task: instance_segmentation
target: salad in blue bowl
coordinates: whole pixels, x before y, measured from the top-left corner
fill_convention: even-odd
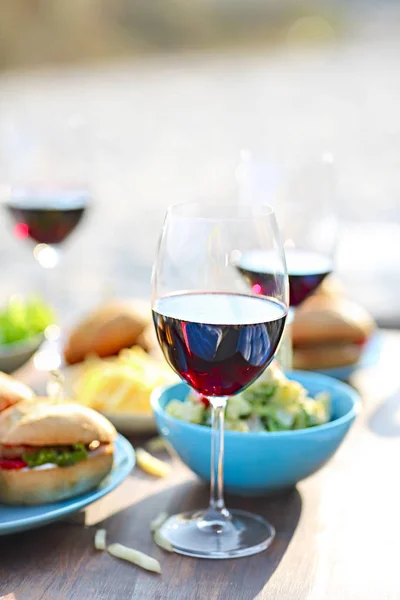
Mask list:
[[[360,406],[359,396],[351,387],[335,379],[317,373],[294,371],[285,376],[276,366],[272,366],[254,383],[241,393],[229,399],[226,411],[224,480],[226,491],[242,495],[258,496],[276,492],[293,486],[299,481],[316,472],[334,455],[348,432]],[[203,479],[210,480],[210,410],[206,399],[196,394],[183,382],[154,391],[152,398],[152,405],[159,431],[169,442],[186,465]]]

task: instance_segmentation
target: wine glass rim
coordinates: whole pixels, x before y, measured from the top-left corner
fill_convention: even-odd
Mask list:
[[[275,210],[271,205],[265,204],[241,204],[237,202],[228,203],[226,202],[220,202],[214,203],[202,201],[189,201],[170,205],[167,210],[167,215],[172,214],[175,216],[185,218],[193,218],[205,220],[212,220],[229,219],[236,220],[252,218],[255,216],[275,216]],[[209,208],[209,214],[201,214],[202,212],[206,213]],[[199,209],[199,213],[196,215],[196,209]]]
[[[90,185],[85,183],[54,183],[45,185],[25,182],[24,184],[20,184],[10,183],[0,187],[0,204],[5,204],[11,207],[20,208],[29,208],[34,205],[39,201],[44,201],[44,208],[50,207],[58,206],[56,207],[71,209],[84,207],[89,208],[93,203],[93,193]]]

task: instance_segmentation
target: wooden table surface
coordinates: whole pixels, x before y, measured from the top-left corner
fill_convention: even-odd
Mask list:
[[[33,531],[0,538],[0,597],[9,600],[87,600],[124,599],[147,600],[214,600],[218,599],[249,600],[398,600],[400,596],[399,557],[400,523],[400,332],[384,332],[380,363],[376,366],[359,372],[351,381],[362,393],[363,410],[352,430],[333,460],[317,474],[301,483],[293,491],[277,497],[252,500],[228,497],[228,506],[244,508],[267,516],[277,528],[277,538],[267,551],[252,557],[222,561],[198,560],[164,552],[153,544],[149,531],[149,521],[161,510],[171,512],[206,506],[208,491],[177,459],[171,476],[165,480],[155,480],[136,469],[119,488],[87,509],[81,520],[61,522]],[[136,547],[155,556],[162,563],[162,576],[154,575],[93,549],[94,532],[98,526],[107,528],[108,539]]]

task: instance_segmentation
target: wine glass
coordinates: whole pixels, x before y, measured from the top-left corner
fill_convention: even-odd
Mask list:
[[[267,201],[274,206],[283,239],[289,280],[290,307],[288,325],[293,318],[295,309],[318,288],[327,276],[333,271],[338,229],[338,223],[335,207],[335,176],[332,156],[327,152],[316,159],[303,162],[299,161],[294,165],[287,165],[270,161],[254,160],[248,152],[243,156],[240,180],[240,201],[244,204],[258,204]],[[237,267],[253,288],[264,294],[268,294],[271,271],[270,263],[274,260],[270,252],[255,247],[241,257]],[[287,368],[291,366],[288,359],[283,366]]]
[[[59,263],[61,246],[82,220],[89,201],[89,194],[87,189],[62,185],[37,185],[26,187],[11,187],[4,206],[15,222],[13,232],[16,238],[29,240],[33,245],[33,256],[43,268],[52,269]]]
[[[225,507],[223,490],[224,413],[228,397],[240,392],[255,380],[272,361],[283,331],[287,313],[288,297],[288,285],[284,253],[273,209],[265,206],[211,205],[200,203],[188,203],[171,207],[167,213],[162,230],[152,276],[152,302],[153,318],[159,344],[169,364],[191,388],[208,399],[212,410],[211,453],[211,486],[209,509],[184,513],[170,517],[162,527],[162,533],[178,553],[205,558],[228,558],[254,554],[267,548],[274,536],[274,527],[261,517],[239,510],[230,511]],[[236,264],[241,255],[254,247],[271,252],[274,258],[270,286],[266,295],[255,293],[238,271]]]
[[[44,269],[52,271],[58,265],[64,243],[81,222],[90,202],[90,195],[87,178],[86,146],[83,141],[85,134],[82,117],[73,113],[63,121],[54,123],[47,129],[33,119],[21,117],[2,128],[0,150],[2,158],[2,204],[14,223],[13,234],[18,239],[25,240],[31,243],[34,258]],[[35,363],[38,368],[53,369],[60,365],[61,357],[58,348],[60,328],[54,323],[44,332],[49,344],[35,356]]]

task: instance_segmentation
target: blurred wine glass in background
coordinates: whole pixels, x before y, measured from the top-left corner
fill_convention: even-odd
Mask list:
[[[333,157],[328,153],[307,161],[297,160],[294,165],[254,158],[249,151],[243,151],[241,163],[238,170],[239,200],[241,204],[271,204],[275,209],[284,244],[289,280],[291,314],[279,358],[284,368],[291,368],[290,323],[294,316],[294,310],[310,296],[333,270],[338,228],[338,221],[335,206],[335,179]],[[242,275],[250,284],[254,291],[268,296],[271,277],[271,256],[265,251],[251,250],[242,256],[237,266]]]
[[[44,131],[42,121],[39,128],[35,120],[19,116],[18,122],[10,120],[2,126],[0,151],[2,160],[1,179],[1,198],[4,207],[10,218],[10,225],[16,238],[31,243],[34,257],[40,266],[47,270],[53,271],[59,263],[65,243],[83,219],[91,198],[88,181],[88,152],[88,139],[83,116],[76,114],[71,114],[54,125],[53,120]],[[48,370],[57,368],[62,363],[59,349],[61,332],[58,324],[54,323],[46,329],[45,335],[47,342],[35,357],[36,368]],[[42,292],[46,299],[54,305],[57,313],[57,284],[52,273],[50,279],[46,276]]]

